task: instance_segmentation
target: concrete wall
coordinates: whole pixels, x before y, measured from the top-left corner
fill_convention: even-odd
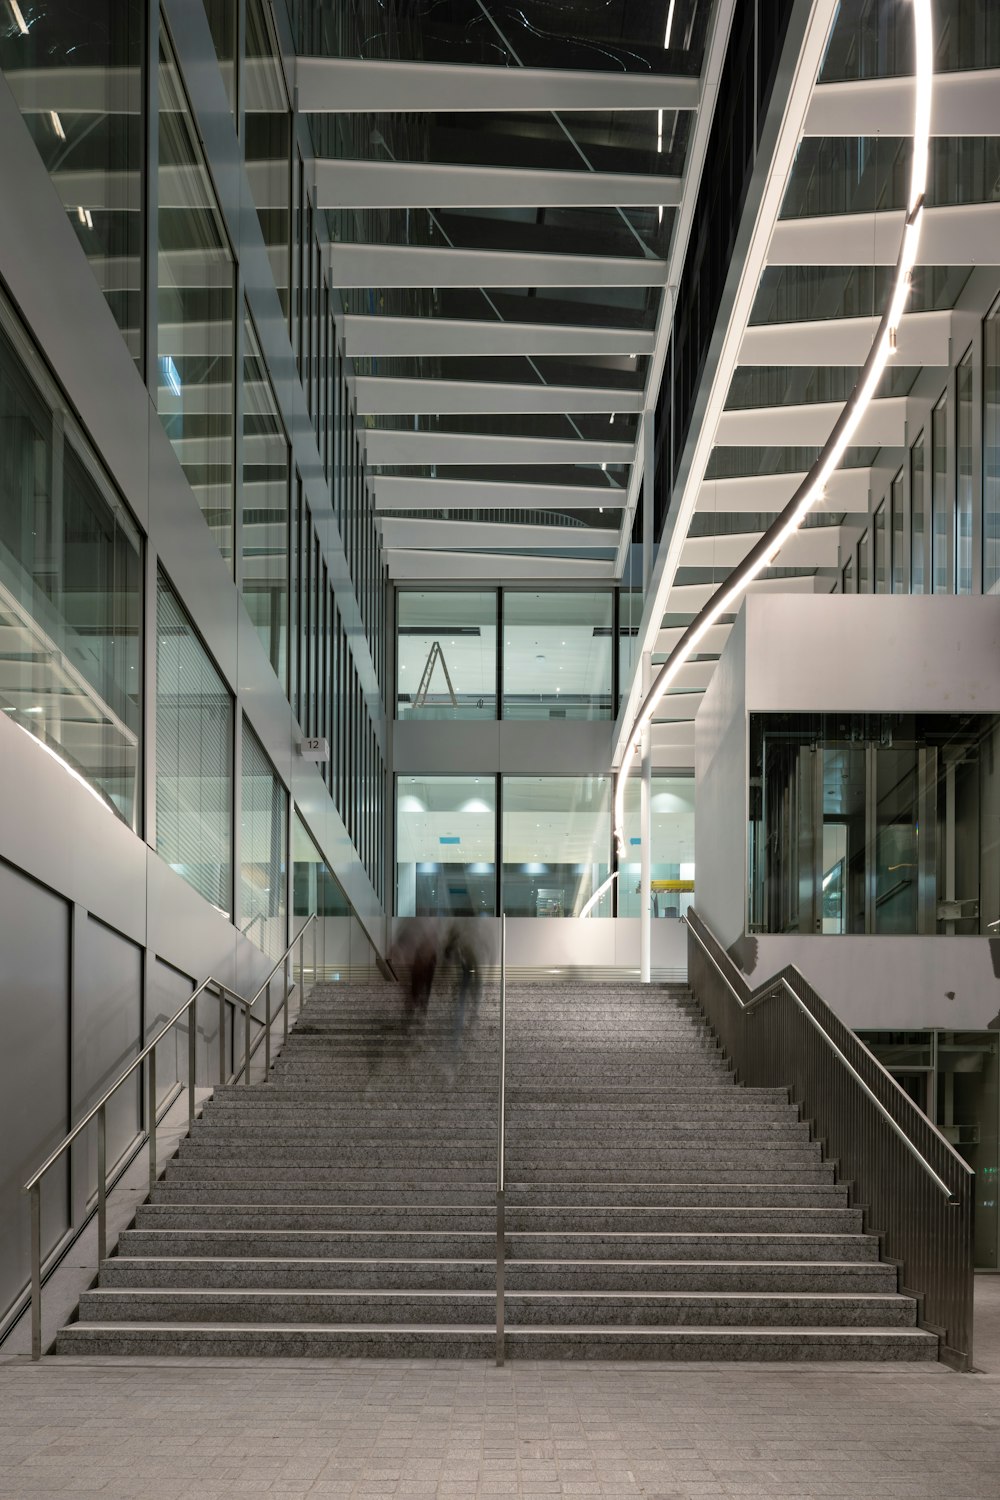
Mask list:
[[[998,940],[984,937],[744,935],[746,915],[747,718],[754,711],[1000,712],[1000,597],[927,597],[758,595],[745,601],[696,720],[696,844],[698,909],[727,947],[740,940],[738,957],[756,985],[788,963],[795,963],[843,1019],[855,1027],[942,1027],[980,1029],[1000,1020]],[[990,900],[988,879],[982,897]]]

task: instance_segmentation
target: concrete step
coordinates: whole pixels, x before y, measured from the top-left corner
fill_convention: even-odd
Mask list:
[[[295,1290],[468,1290],[496,1293],[496,1256],[447,1258],[442,1256],[345,1258],[295,1257],[127,1257],[120,1254],[102,1263],[99,1278],[100,1289]],[[505,1263],[505,1292],[544,1291],[560,1294],[580,1291],[770,1293],[896,1294],[896,1268],[876,1262],[724,1261],[607,1260],[594,1258],[526,1259],[511,1256]]]
[[[505,1297],[505,1315],[509,1326],[650,1325],[773,1326],[902,1327],[915,1325],[915,1303],[895,1293],[859,1292],[674,1292],[514,1291]],[[393,1291],[380,1287],[355,1290],[192,1289],[98,1288],[82,1294],[79,1313],[81,1323],[107,1321],[297,1323],[484,1323],[495,1310],[495,1290]]]
[[[585,1260],[697,1262],[751,1262],[772,1261],[833,1264],[878,1264],[878,1241],[874,1236],[814,1233],[706,1233],[580,1232],[571,1230],[551,1233],[510,1231],[505,1236],[505,1255],[511,1260]],[[333,1259],[387,1257],[393,1258],[488,1259],[496,1253],[493,1227],[470,1231],[441,1228],[423,1230],[382,1228],[365,1231],[353,1227],[345,1230],[225,1229],[134,1229],[121,1232],[118,1244],[118,1257],[280,1257]]]
[[[627,1183],[617,1189],[605,1184],[592,1191],[582,1185],[509,1183],[507,1195],[508,1223],[512,1213],[592,1216],[604,1213],[610,1222],[646,1225],[652,1215],[716,1215],[724,1229],[733,1215],[773,1215],[784,1230],[796,1216],[809,1225],[817,1214],[850,1215],[849,1220],[838,1219],[838,1225],[861,1226],[860,1211],[847,1208],[845,1188],[838,1184],[779,1187],[772,1184],[734,1187],[727,1184],[681,1186],[673,1184],[641,1189]],[[383,1188],[370,1182],[307,1189],[300,1184],[279,1184],[271,1188],[232,1187],[224,1183],[198,1184],[160,1181],[149,1208],[225,1206],[250,1210],[292,1209],[310,1213],[331,1208],[347,1211],[369,1206],[406,1216],[420,1206],[435,1211],[454,1207],[485,1207],[494,1212],[494,1185],[407,1188],[393,1183]]]
[[[817,1328],[633,1326],[629,1328],[539,1328],[508,1331],[505,1350],[509,1359],[560,1359],[573,1358],[675,1361],[912,1361],[937,1359],[938,1340],[920,1330],[894,1327],[848,1328]],[[91,1324],[81,1321],[61,1330],[56,1346],[59,1354],[192,1357],[203,1356],[337,1357],[493,1359],[496,1329],[487,1322],[481,1326],[423,1325],[296,1326],[169,1324],[152,1322]]]

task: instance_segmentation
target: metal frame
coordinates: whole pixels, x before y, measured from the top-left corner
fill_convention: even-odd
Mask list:
[[[99,1263],[107,1257],[107,1191],[108,1187],[106,1113],[108,1102],[141,1065],[146,1062],[146,1126],[144,1134],[149,1148],[149,1185],[152,1192],[158,1177],[156,1142],[156,1047],[180,1021],[188,1017],[187,1078],[189,1134],[195,1118],[197,1045],[196,1004],[204,993],[216,994],[219,1004],[219,1086],[236,1082],[242,1076],[244,1085],[250,1084],[250,1064],[262,1041],[265,1048],[265,1070],[270,1068],[272,1022],[283,1012],[283,1035],[287,1041],[289,997],[293,986],[289,982],[288,958],[299,944],[299,987],[305,991],[305,929],[312,927],[312,983],[317,981],[317,913],[311,913],[250,1000],[212,976],[203,980],[164,1026],[23,1185],[23,1190],[30,1195],[31,1275],[31,1359],[38,1362],[42,1354],[41,1286],[42,1282],[41,1221],[41,1193],[44,1177],[96,1117],[97,1127],[97,1231]],[[244,1020],[243,1062],[233,1073],[227,1075],[225,1005],[242,1008]],[[283,974],[283,998],[276,1011],[272,1011],[270,985],[279,968]],[[252,1008],[263,995],[265,999],[265,1021],[251,1015]],[[252,1020],[262,1027],[264,1035],[251,1044],[250,1028]]]
[[[973,1368],[973,1225],[975,1174],[858,1037],[832,1011],[794,966],[788,966],[753,992],[696,910],[687,913],[689,982],[739,1081],[753,1087],[784,1087],[810,1123],[812,1139],[819,1139],[849,1188],[851,1204],[864,1208],[866,1232],[880,1234],[882,1257],[900,1267],[900,1290],[918,1299],[918,1323],[939,1335],[939,1358],[961,1371]]]
[[[495,1358],[497,1367],[503,1366],[505,1359],[505,1086],[506,1041],[505,1034],[506,974],[505,970],[506,948],[506,916],[500,915],[500,975],[498,1104],[496,1202],[496,1351]]]

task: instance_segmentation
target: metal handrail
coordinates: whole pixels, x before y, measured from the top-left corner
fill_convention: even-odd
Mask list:
[[[808,1008],[783,975],[779,975],[746,1000],[742,998],[696,929],[688,923],[688,929],[717,971],[736,1001],[744,1011],[749,1011],[770,996],[774,991],[783,987],[866,1094],[892,1130],[898,1135],[906,1148],[949,1201],[958,1201],[958,1196],[935,1171],[900,1124],[890,1113]],[[883,1073],[902,1098],[912,1103],[896,1081],[871,1053],[871,1060]],[[942,1145],[954,1155],[964,1168],[970,1170],[941,1132],[929,1122],[938,1135]]]
[[[294,985],[289,983],[288,960],[297,943],[300,949],[300,984],[305,971],[305,931],[313,926],[313,981],[316,977],[316,912],[309,915],[252,998],[248,999],[212,975],[203,980],[175,1013],[22,1186],[30,1196],[31,1258],[31,1332],[32,1360],[41,1359],[41,1185],[44,1178],[92,1121],[97,1120],[97,1187],[98,1263],[107,1255],[107,1186],[106,1111],[108,1102],[142,1064],[146,1063],[146,1141],[149,1147],[149,1180],[151,1192],[157,1180],[156,1136],[156,1048],[163,1039],[193,1008],[203,994],[214,993],[219,999],[219,1086],[243,1077],[245,1085],[250,1083],[250,1063],[262,1039],[250,1046],[250,1025],[253,1020],[264,1027],[265,1069],[270,1067],[271,1025],[283,1012],[285,1040],[288,1034],[288,1001]],[[225,1004],[242,1008],[244,1020],[243,1063],[229,1076],[226,1070]],[[196,1058],[197,1029],[193,1016],[188,1028],[188,1132],[195,1118]],[[284,991],[281,1003],[272,1014],[270,984],[279,968],[283,968]],[[263,1021],[250,1013],[262,995],[266,995],[266,1013]]]
[[[506,916],[500,915],[500,981],[497,1149],[496,1204],[496,1366],[503,1366],[505,1355],[505,1328],[504,1305],[505,1266],[504,1253],[505,1227],[505,1078]]]
[[[939,1335],[939,1357],[961,1370],[972,1368],[974,1171],[859,1038],[823,1000],[798,969],[790,964],[754,991],[709,927],[693,907],[687,914],[690,983],[739,1080],[752,1087],[784,1087],[810,1123],[812,1137],[824,1140],[827,1157],[838,1162],[840,1180],[849,1185],[851,1204],[864,1209],[866,1232],[881,1235],[883,1257],[899,1266],[900,1288],[918,1300],[918,1322]]]

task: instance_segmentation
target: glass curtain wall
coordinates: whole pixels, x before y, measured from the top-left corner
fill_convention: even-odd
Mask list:
[[[874,591],[878,594],[887,593],[889,586],[888,547],[889,540],[887,522],[886,508],[884,502],[875,512],[873,523],[874,539]]]
[[[262,0],[246,0],[245,119],[245,157],[248,176],[279,299],[286,319],[289,315],[291,211],[291,118],[280,53],[273,29],[269,4]]]
[[[144,63],[147,7],[143,0],[88,0],[85,5],[11,3],[5,0],[0,5],[0,65],[68,217],[136,363],[142,368],[143,346]]]
[[[565,777],[507,777],[502,777],[502,805],[503,911],[508,915],[526,917],[576,917],[608,876],[611,838],[611,778],[607,776]],[[602,899],[594,915],[611,915],[610,891]]]
[[[495,719],[496,713],[497,631],[497,591],[459,592],[403,590],[397,594],[397,714],[398,718],[443,719]]]
[[[695,785],[693,777],[653,775],[651,795],[651,903],[654,918],[683,916],[694,901],[695,858],[694,849]],[[625,809],[625,829],[629,852],[629,860],[619,865],[618,896],[618,916],[638,917],[641,913],[640,885],[641,871],[641,789],[638,776],[632,776],[626,788]]]
[[[242,740],[241,805],[240,931],[268,956],[277,959],[286,946],[286,860],[288,805],[287,795],[257,737],[244,720]]]
[[[519,592],[507,590],[503,599],[503,719],[607,719],[612,717],[612,637],[613,595],[609,592]]]
[[[166,579],[159,573],[157,583],[156,784],[156,849],[164,860],[227,918],[232,912],[232,831],[233,707],[229,692]]]
[[[237,66],[238,0],[203,0],[220,70],[233,115],[237,111]]]
[[[138,832],[142,711],[142,582],[140,538],[51,381],[5,308],[0,306],[0,711],[42,743],[130,827]]]
[[[949,502],[947,460],[948,405],[945,394],[936,405],[932,414],[931,431],[932,593],[950,593],[952,572],[950,565],[952,534],[953,508]]]
[[[493,776],[427,777],[400,776],[397,781],[397,890],[396,911],[399,916],[451,916],[493,915],[496,908],[496,784]]]
[[[973,385],[972,352],[970,347],[959,364],[956,373],[956,560],[955,587],[957,595],[972,593],[973,579],[973,567],[972,563],[974,498],[973,489]]]
[[[987,715],[907,714],[753,714],[750,723],[750,930],[764,932],[968,935],[983,933],[1000,900],[1000,718]]]
[[[927,499],[925,485],[925,471],[924,438],[922,433],[913,444],[910,451],[911,593],[915,595],[929,592],[929,543],[930,533],[927,517]]]
[[[857,547],[857,593],[866,595],[869,591],[869,537],[867,531],[862,534]]]
[[[903,474],[901,469],[892,481],[890,492],[892,547],[892,593],[897,594],[907,593],[907,582],[905,548],[905,520]]]
[[[165,34],[161,30],[159,92],[157,408],[164,427],[222,555],[232,562],[234,470],[234,263],[177,66]]]
[[[282,688],[286,686],[288,599],[289,503],[290,450],[250,317],[244,321],[241,567],[241,594]]]
[[[1000,301],[984,321],[983,360],[983,574],[982,586],[984,594],[994,590],[1000,578]]]

